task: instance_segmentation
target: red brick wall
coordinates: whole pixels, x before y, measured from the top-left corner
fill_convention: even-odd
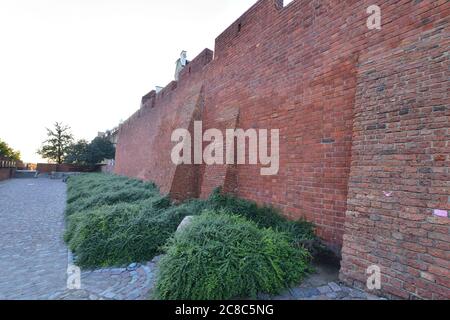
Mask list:
[[[205,50],[195,59],[189,65],[180,75],[179,83],[173,82],[157,94],[153,91],[144,97],[141,109],[129,119],[120,128],[116,156],[115,173],[135,177],[146,180],[151,180],[158,184],[163,192],[170,193],[176,198],[180,199],[198,196],[195,184],[191,179],[193,175],[189,174],[190,168],[177,167],[171,161],[171,150],[174,145],[171,141],[171,136],[173,131],[180,128],[188,129],[192,127],[194,119],[201,120],[201,110],[203,106],[203,87],[205,66],[212,58],[211,50]]]
[[[60,164],[62,165],[54,164],[44,164],[40,163],[42,164],[37,164],[37,168],[36,170],[40,173],[44,173],[60,172],[64,173],[75,172],[90,172],[99,171],[101,167],[95,166],[84,166],[69,164]]]
[[[448,58],[449,40],[448,15],[450,6],[443,1],[423,2],[417,5],[405,4],[396,6],[395,10],[406,12],[413,7],[416,14],[397,18],[395,23],[386,24],[385,33],[391,35],[382,44],[361,54],[359,58],[353,139],[352,159],[341,278],[347,282],[364,285],[367,279],[366,270],[370,265],[379,265],[382,273],[382,292],[402,298],[450,299],[450,218],[433,217],[434,209],[450,210],[450,157],[449,62]]]
[[[229,113],[232,121],[237,107],[239,111],[238,128],[280,129],[280,170],[278,176],[262,177],[258,166],[241,166],[221,170],[211,167],[206,168],[206,174],[203,178],[202,195],[207,196],[213,188],[222,183],[225,176],[229,179],[236,175],[238,195],[262,203],[271,203],[282,209],[285,214],[295,219],[303,217],[316,223],[319,235],[338,249],[342,243],[343,228],[347,194],[347,182],[350,169],[353,100],[355,95],[355,56],[347,52],[349,44],[344,42],[331,44],[327,40],[337,21],[329,3],[319,7],[308,1],[298,1],[283,9],[277,8],[274,2],[268,0],[259,2],[217,38],[215,52],[216,58],[211,65],[206,86],[206,104],[204,117],[205,127],[223,127],[220,123],[225,112]]]
[[[142,108],[120,128],[116,160],[116,173],[154,181],[178,200],[194,196],[205,197],[218,185],[245,198],[278,206],[288,216],[294,219],[305,217],[317,225],[319,236],[338,251],[343,247],[342,279],[357,284],[365,283],[367,267],[376,263],[382,267],[384,284],[382,293],[402,297],[441,298],[449,296],[448,219],[431,217],[433,209],[449,209],[449,168],[448,51],[448,19],[450,4],[446,1],[379,1],[383,16],[383,30],[368,31],[366,10],[374,1],[295,1],[283,9],[278,0],[261,0],[218,37],[213,60],[210,51],[203,52],[184,70],[178,83],[172,83],[157,95],[153,92],[144,98]],[[172,130],[179,128],[192,129],[193,121],[203,120],[204,128],[280,129],[280,171],[278,176],[262,177],[259,166],[174,166],[170,159]],[[384,196],[383,191],[393,192],[391,197]]]
[[[0,168],[0,181],[3,181],[11,178],[14,169],[10,168]]]

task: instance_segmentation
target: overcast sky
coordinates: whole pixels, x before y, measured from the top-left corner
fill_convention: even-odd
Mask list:
[[[0,137],[15,149],[21,151],[23,160],[27,162],[36,162],[42,160],[35,153],[46,136],[45,127],[51,127],[56,120],[71,126],[76,139],[92,140],[99,132],[115,127],[121,120],[125,120],[139,108],[141,97],[158,85],[165,86],[173,79],[176,60],[182,50],[188,51],[188,59],[192,59],[205,48],[214,49],[214,39],[252,5],[257,0],[166,0],[162,1],[148,0],[0,0]]]

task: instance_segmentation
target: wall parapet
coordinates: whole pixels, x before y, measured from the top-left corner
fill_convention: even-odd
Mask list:
[[[205,67],[213,60],[214,52],[209,49],[205,49],[191,61],[187,65],[180,73],[180,79],[179,81],[180,85],[187,81],[188,81],[189,77],[191,77],[203,72]]]

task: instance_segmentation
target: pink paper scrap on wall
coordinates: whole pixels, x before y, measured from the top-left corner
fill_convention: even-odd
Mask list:
[[[434,210],[434,216],[441,217],[448,217],[448,211],[444,210]]]

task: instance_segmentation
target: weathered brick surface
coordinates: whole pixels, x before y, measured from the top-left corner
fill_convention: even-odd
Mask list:
[[[146,180],[151,180],[158,184],[165,193],[171,192],[174,197],[180,199],[198,196],[197,175],[192,173],[199,169],[195,168],[178,167],[171,162],[171,151],[175,144],[171,142],[171,135],[175,129],[188,129],[192,127],[195,120],[200,120],[204,102],[203,88],[204,84],[204,67],[212,58],[211,50],[206,50],[195,59],[189,65],[181,74],[179,83],[173,82],[157,94],[153,91],[143,98],[142,108],[122,125],[119,133],[116,158],[115,173],[135,177]]]
[[[100,171],[100,167],[96,166],[86,166],[71,164],[57,164],[39,163],[41,164],[37,164],[37,168],[36,169],[39,173],[43,174],[47,173],[58,172],[66,173],[71,172],[89,172]]]
[[[204,51],[182,72],[179,83],[171,83],[161,93],[144,96],[142,108],[121,127],[117,152],[116,173],[154,181],[175,198],[182,199],[193,196],[205,197],[217,186],[259,203],[269,203],[281,208],[286,215],[294,219],[304,217],[318,225],[318,235],[338,251],[342,248],[342,280],[360,285],[367,281],[366,268],[375,263],[383,270],[383,294],[404,298],[449,298],[449,219],[431,216],[434,209],[449,210],[449,89],[448,24],[450,5],[448,1],[379,1],[383,16],[381,30],[368,30],[366,10],[374,1],[295,1],[283,9],[280,0],[261,0],[218,37],[213,60],[211,51]],[[204,128],[280,129],[280,173],[272,177],[260,176],[260,166],[174,166],[170,159],[172,130],[179,128],[192,128],[194,120],[203,120]]]
[[[0,168],[0,181],[6,180],[11,178],[13,174],[14,169],[12,168]]]
[[[444,3],[434,2],[434,4],[419,4],[417,9],[417,23],[401,18],[392,29],[391,36],[396,42],[376,50],[368,50],[360,55],[359,62],[354,117],[352,159],[341,278],[349,282],[356,281],[365,282],[365,270],[371,265],[379,265],[382,270],[383,292],[403,298],[425,298],[450,299],[449,219],[433,217],[433,211],[437,209],[450,210],[448,199],[450,189],[449,124],[450,117],[449,98],[448,23],[441,19],[449,9]],[[394,29],[403,30],[398,36]]]

